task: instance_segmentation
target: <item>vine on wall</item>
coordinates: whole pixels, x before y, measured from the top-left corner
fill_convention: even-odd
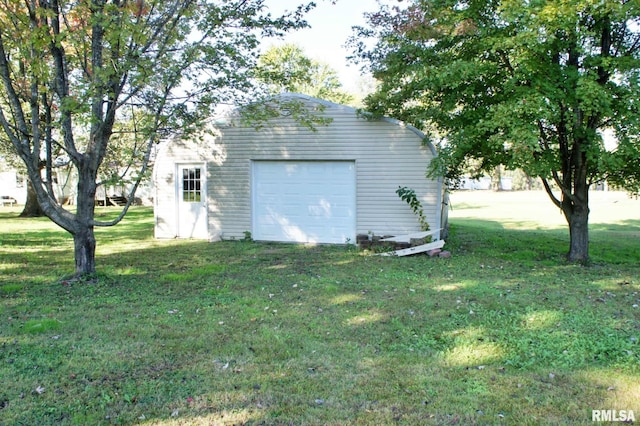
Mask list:
[[[399,186],[396,192],[399,197],[404,201],[408,203],[413,212],[417,215],[422,231],[428,231],[430,228],[428,223],[424,215],[423,207],[414,190],[410,188],[406,187],[401,187]]]

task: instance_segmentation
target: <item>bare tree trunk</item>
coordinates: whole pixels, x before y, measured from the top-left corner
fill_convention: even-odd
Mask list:
[[[491,185],[493,190],[496,191],[501,191],[503,190],[501,178],[502,178],[502,172],[501,167],[499,164],[494,170],[492,177],[492,181]]]
[[[570,246],[567,258],[570,262],[587,262],[589,258],[589,232],[588,221],[589,217],[588,196],[588,186],[581,186],[577,188],[571,203],[563,203],[562,209],[569,226],[570,238]]]
[[[76,226],[72,233],[74,240],[74,252],[76,272],[76,276],[86,276],[95,274],[95,259],[96,241],[94,231],[95,197],[96,191],[95,172],[92,172],[90,167],[79,167],[78,170],[79,175],[77,199],[76,222]]]
[[[589,245],[588,218],[588,213],[582,212],[578,213],[574,212],[569,221],[570,241],[570,249],[567,258],[570,262],[587,262],[589,258],[589,253],[588,249]]]
[[[86,276],[95,274],[95,257],[96,243],[93,226],[85,226],[80,232],[73,234],[74,242],[74,252],[76,276]]]
[[[585,263],[589,261],[589,228],[588,224],[589,218],[589,185],[586,180],[586,175],[583,173],[581,177],[577,179],[573,187],[575,191],[571,192],[568,190],[563,191],[561,199],[558,199],[554,194],[548,182],[544,179],[541,180],[547,193],[554,204],[561,209],[569,226],[570,238],[570,244],[567,258],[568,262]]]
[[[23,209],[19,216],[22,217],[41,217],[45,216],[45,214],[37,200],[37,195],[30,179],[27,179],[27,196],[24,208]]]

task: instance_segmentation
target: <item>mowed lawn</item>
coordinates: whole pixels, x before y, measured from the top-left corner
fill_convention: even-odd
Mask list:
[[[72,240],[45,219],[18,219],[19,208],[0,207],[0,425],[243,425],[405,425],[494,424],[525,425],[592,424],[592,410],[610,410],[640,418],[640,201],[615,192],[592,193],[591,265],[583,266],[564,263],[569,234],[560,212],[540,192],[500,193],[481,191],[452,194],[451,231],[445,247],[453,257],[383,257],[348,246],[309,246],[245,242],[159,241],[153,239],[153,214],[149,208],[136,208],[120,226],[98,231],[98,277],[85,283],[65,279],[73,270]],[[106,218],[116,212],[105,208],[98,212]]]

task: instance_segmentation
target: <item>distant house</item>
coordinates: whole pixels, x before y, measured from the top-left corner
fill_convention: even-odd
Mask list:
[[[77,180],[77,172],[69,166],[68,160],[61,159],[57,159],[52,171],[53,183],[53,187],[57,200],[63,204],[75,204]],[[0,197],[8,197],[15,200],[17,204],[24,204],[27,197],[27,179],[25,175],[20,173],[15,169],[7,167],[5,171],[0,171]],[[110,186],[106,188],[101,184],[97,189],[96,198],[97,205],[116,205],[118,200],[126,200],[121,194],[128,194],[130,186]],[[147,182],[143,182],[138,189],[136,193],[136,204],[151,205],[152,190]],[[5,200],[4,204],[8,204]]]
[[[470,190],[487,190],[492,189],[492,181],[491,177],[486,176],[478,179],[473,179],[468,177],[464,177],[461,182],[459,189]],[[513,186],[513,179],[510,177],[500,177],[500,190],[512,190]]]
[[[171,140],[159,148],[154,168],[155,237],[160,238],[194,238],[211,240],[251,238],[264,241],[333,243],[355,242],[357,234],[394,235],[421,231],[419,221],[407,204],[395,192],[399,186],[413,188],[422,203],[431,229],[441,228],[443,187],[442,179],[425,178],[427,167],[436,154],[435,147],[426,142],[421,131],[393,119],[367,120],[358,115],[355,109],[302,95],[288,94],[283,96],[303,103],[306,107],[331,120],[328,125],[318,125],[313,131],[285,114],[271,121],[259,130],[231,119],[214,127],[212,134],[201,139]]]
[[[0,171],[0,197],[6,197],[5,199],[9,200],[10,199],[19,204],[23,204],[26,199],[26,188],[24,179],[20,176],[16,170],[8,170],[4,171]]]

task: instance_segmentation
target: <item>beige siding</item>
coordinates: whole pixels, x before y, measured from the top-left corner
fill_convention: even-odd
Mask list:
[[[153,180],[155,190],[154,197],[154,209],[155,229],[154,233],[156,238],[174,238],[178,235],[177,226],[177,200],[175,175],[178,164],[204,164],[206,167],[211,160],[210,156],[212,139],[203,144],[196,144],[190,141],[173,140],[164,143],[160,148],[154,165]],[[211,239],[211,229],[209,229],[209,239]],[[208,171],[206,178],[210,179]]]
[[[356,233],[395,234],[419,231],[419,222],[407,204],[399,198],[395,192],[399,185],[414,189],[422,201],[426,216],[433,230],[439,227],[441,191],[441,182],[425,178],[426,169],[434,154],[429,147],[423,146],[421,136],[415,131],[391,120],[369,121],[358,117],[353,109],[327,103],[323,114],[333,120],[328,126],[317,126],[314,132],[290,119],[273,120],[269,126],[257,131],[252,128],[238,125],[219,128],[221,135],[207,140],[196,148],[191,144],[175,143],[163,150],[156,165],[156,237],[169,237],[173,232],[169,223],[175,223],[175,188],[172,175],[177,162],[203,160],[207,155],[198,155],[194,151],[214,153],[207,161],[208,168],[209,216],[210,239],[242,239],[245,231],[251,231],[251,163],[257,160],[348,160],[356,162]],[[298,98],[312,104],[320,101],[305,97]]]

